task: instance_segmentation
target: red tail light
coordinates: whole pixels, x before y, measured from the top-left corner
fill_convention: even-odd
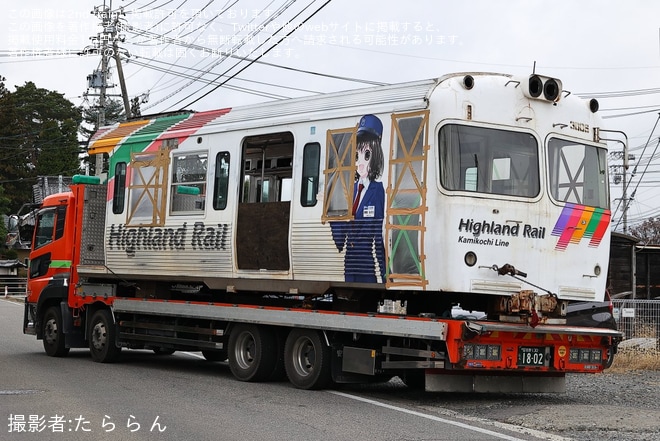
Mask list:
[[[605,298],[609,303],[609,311],[613,316],[614,311],[614,307],[613,302],[611,298],[608,290],[606,290],[605,294]]]

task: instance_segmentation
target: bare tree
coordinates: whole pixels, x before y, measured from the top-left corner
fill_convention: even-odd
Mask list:
[[[630,234],[638,238],[643,242],[647,244],[660,245],[660,218],[653,218],[653,217],[646,220],[640,224],[636,226],[630,227]]]

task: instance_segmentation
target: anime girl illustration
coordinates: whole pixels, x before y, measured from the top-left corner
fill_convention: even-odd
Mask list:
[[[353,219],[347,222],[331,222],[333,239],[339,251],[346,250],[344,261],[344,274],[346,282],[378,283],[377,271],[380,270],[381,279],[385,278],[385,257],[383,237],[383,230],[385,195],[383,184],[377,180],[383,174],[384,157],[381,145],[383,125],[378,117],[370,114],[363,116],[360,120],[357,131],[356,156],[355,160],[356,170],[352,211]]]

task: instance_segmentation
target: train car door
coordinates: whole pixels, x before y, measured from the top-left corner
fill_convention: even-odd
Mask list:
[[[255,270],[286,271],[290,270],[289,241],[289,233],[292,187],[293,136],[289,131],[271,134],[252,136],[245,139],[242,146],[242,161],[243,165],[241,194],[238,207],[237,230],[236,234],[237,266],[239,270]]]

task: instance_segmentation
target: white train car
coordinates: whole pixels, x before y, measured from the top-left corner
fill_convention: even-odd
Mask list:
[[[537,75],[521,78],[497,74],[472,73],[448,75],[437,79],[206,112],[173,114],[102,128],[90,142],[89,153],[107,153],[110,157],[105,257],[107,268],[120,277],[161,280],[169,275],[187,289],[201,284],[207,289],[240,293],[269,292],[314,298],[331,293],[352,300],[367,300],[362,308],[373,309],[373,301],[401,300],[412,313],[440,313],[456,302],[468,308],[508,315],[528,297],[509,299],[529,290],[551,295],[530,301],[548,315],[566,300],[603,300],[608,266],[610,223],[606,144],[598,139],[597,102],[583,100],[562,89],[561,81]]]

